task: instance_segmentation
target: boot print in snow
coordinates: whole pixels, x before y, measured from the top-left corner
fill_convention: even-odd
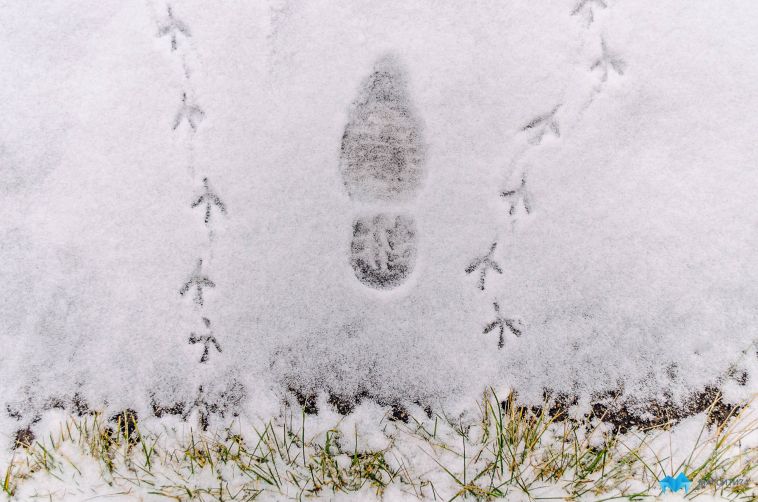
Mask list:
[[[365,285],[377,289],[391,289],[403,283],[412,272],[415,264],[417,244],[417,233],[414,217],[397,211],[397,205],[410,200],[419,192],[424,174],[424,147],[421,136],[421,125],[415,115],[406,90],[406,79],[402,69],[394,57],[386,56],[377,61],[371,74],[362,84],[358,96],[352,107],[349,120],[342,139],[340,162],[340,171],[350,198],[355,202],[386,206],[383,210],[356,217],[352,226],[353,232],[349,261],[358,280]]]

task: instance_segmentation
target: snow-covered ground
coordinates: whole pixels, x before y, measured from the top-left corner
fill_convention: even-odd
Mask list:
[[[544,389],[579,396],[581,402],[617,389],[630,399],[680,401],[712,384],[730,400],[745,400],[758,386],[758,147],[755,138],[758,102],[758,4],[751,0],[723,2],[589,0],[442,2],[415,0],[280,0],[240,2],[83,0],[74,1],[1,2],[0,22],[0,274],[0,362],[1,430],[6,441],[57,400],[67,406],[77,399],[113,410],[133,408],[146,417],[157,407],[184,403],[183,413],[274,415],[288,390],[427,405],[455,414],[488,388],[515,389],[525,402],[540,402]]]

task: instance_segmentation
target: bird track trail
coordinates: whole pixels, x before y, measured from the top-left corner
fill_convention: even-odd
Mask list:
[[[529,163],[524,160],[530,153],[539,149],[547,142],[564,140],[568,124],[575,125],[580,122],[585,112],[604,89],[611,76],[624,77],[627,64],[608,43],[602,27],[602,14],[611,8],[606,0],[579,0],[569,12],[570,16],[584,19],[584,34],[577,50],[579,56],[587,50],[588,45],[594,43],[596,55],[592,63],[587,68],[579,68],[579,75],[588,73],[596,75],[597,83],[587,91],[571,82],[566,83],[559,102],[538,113],[515,133],[513,140],[518,145],[507,167],[510,177],[499,191],[498,196],[507,207],[506,216],[511,246],[517,236],[517,224],[520,219],[534,218],[539,206],[532,194],[528,181],[531,177]],[[464,271],[470,275],[475,269],[481,267],[478,289],[484,292],[488,267],[502,275],[495,252],[501,237],[497,236],[487,256],[476,257]],[[501,314],[501,303],[495,298],[490,301],[495,307],[499,319],[505,319]],[[503,348],[504,323],[499,323],[501,334],[497,348]],[[519,336],[523,333],[523,326],[515,330],[506,323],[512,333]],[[485,334],[496,327],[491,323],[484,330]]]
[[[192,182],[197,183],[197,167],[195,156],[197,134],[200,134],[207,115],[198,98],[194,83],[195,73],[201,66],[190,26],[175,9],[171,2],[158,3],[148,2],[157,26],[156,37],[167,41],[170,58],[177,67],[182,89],[176,112],[170,125],[175,134],[184,134],[186,171]],[[204,211],[197,213],[207,233],[207,244],[206,257],[200,252],[194,269],[179,290],[179,294],[183,297],[194,291],[193,300],[194,308],[200,312],[199,322],[203,329],[191,331],[183,340],[190,345],[202,344],[203,350],[196,364],[208,366],[223,354],[223,346],[209,317],[203,314],[206,307],[208,290],[216,290],[217,284],[211,277],[214,244],[216,239],[215,227],[219,218],[227,215],[228,207],[214,187],[208,176],[202,176],[201,185],[192,199],[188,197],[187,205],[194,210],[200,206]],[[192,403],[176,403],[168,407],[153,401],[153,410],[178,414],[187,419],[194,409],[202,429],[207,428],[210,414],[217,413],[223,415],[226,405],[219,402],[232,394],[231,401],[240,401],[245,389],[237,382],[232,382],[226,389],[222,388],[214,394],[210,389],[217,388],[212,372],[200,372],[201,380],[197,385],[197,394]]]

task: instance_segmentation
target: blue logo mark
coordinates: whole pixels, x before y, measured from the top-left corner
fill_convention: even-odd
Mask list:
[[[682,487],[687,493],[691,485],[691,482],[684,473],[680,473],[676,478],[669,476],[665,477],[659,481],[662,493],[665,493],[667,489],[673,492],[679,491]]]

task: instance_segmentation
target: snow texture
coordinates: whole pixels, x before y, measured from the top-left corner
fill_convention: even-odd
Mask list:
[[[679,400],[713,383],[739,399],[757,386],[758,266],[758,147],[755,138],[758,104],[758,5],[754,2],[623,1],[473,2],[286,0],[229,3],[92,0],[70,2],[6,2],[0,12],[0,96],[4,120],[0,125],[1,383],[3,432],[28,423],[55,399],[146,411],[167,410],[183,414],[264,413],[290,391],[370,396],[384,403],[416,401],[455,409],[490,385],[515,388],[525,400],[539,401],[545,388],[588,396],[619,389],[630,398]]]

